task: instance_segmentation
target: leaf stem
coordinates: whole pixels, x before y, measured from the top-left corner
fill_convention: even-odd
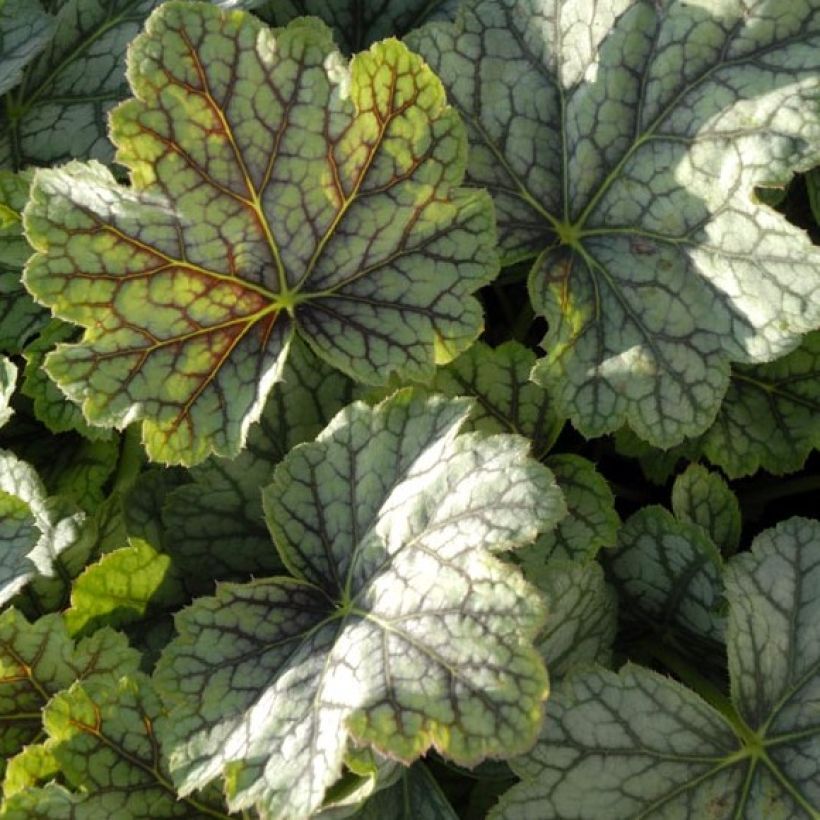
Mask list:
[[[144,463],[144,454],[140,437],[140,424],[131,424],[123,434],[117,471],[113,483],[112,492],[124,492],[129,489],[136,479]]]

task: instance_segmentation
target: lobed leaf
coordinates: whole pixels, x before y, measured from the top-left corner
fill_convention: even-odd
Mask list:
[[[488,550],[510,549],[528,541],[563,514],[563,503],[547,469],[526,458],[527,441],[513,436],[456,435],[469,413],[469,403],[401,391],[375,408],[357,402],[341,411],[315,442],[295,447],[278,467],[264,495],[265,513],[283,562],[294,576],[218,586],[215,597],[199,599],[176,619],[179,634],[164,653],[157,668],[157,686],[174,709],[158,730],[181,795],[225,775],[230,809],[254,806],[265,817],[305,816],[316,810],[341,769],[349,738],[408,763],[432,747],[453,760],[468,764],[529,747],[536,733],[547,688],[543,667],[530,642],[544,615],[538,595],[512,567],[491,556]]]
[[[729,382],[729,362],[762,363],[785,354],[820,323],[820,252],[802,232],[754,198],[754,187],[783,185],[794,171],[808,168],[820,159],[820,121],[817,116],[817,79],[820,68],[820,13],[814,0],[694,3],[675,0],[623,0],[601,4],[588,0],[469,0],[454,24],[431,24],[407,38],[444,80],[451,100],[466,121],[471,144],[468,179],[491,190],[497,208],[501,247],[507,262],[536,256],[528,283],[533,306],[549,322],[545,356],[534,369],[534,379],[549,389],[558,409],[586,436],[599,436],[628,423],[643,440],[665,449],[705,430],[714,419]]]
[[[196,464],[212,453],[232,457],[240,451],[273,383],[279,380],[294,329],[328,362],[356,379],[381,384],[396,370],[409,378],[430,376],[434,360],[447,361],[470,344],[481,328],[480,305],[470,294],[496,274],[492,204],[485,192],[460,188],[467,148],[463,128],[432,71],[400,43],[386,40],[346,64],[334,49],[329,30],[318,21],[298,20],[285,29],[271,30],[247,12],[224,12],[208,4],[169,2],[156,11],[129,51],[129,79],[135,95],[110,116],[118,161],[130,169],[131,189],[118,185],[108,170],[94,163],[38,171],[25,217],[27,235],[39,252],[29,261],[24,278],[28,288],[59,317],[87,328],[81,344],[61,346],[46,359],[47,371],[94,425],[120,427],[142,418],[144,443],[152,459],[168,463]]]

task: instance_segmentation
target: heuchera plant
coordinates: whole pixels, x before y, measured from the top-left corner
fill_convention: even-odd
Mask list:
[[[820,522],[815,520],[820,474],[820,56],[820,2],[813,0],[222,0],[0,0],[0,818],[214,818],[410,820],[820,817]]]

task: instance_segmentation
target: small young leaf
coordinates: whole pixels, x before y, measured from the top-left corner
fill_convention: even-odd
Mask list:
[[[152,15],[143,34],[130,45],[129,80],[136,96],[110,115],[118,162],[129,168],[132,187],[122,187],[98,162],[37,171],[24,219],[29,239],[38,250],[24,272],[28,289],[57,316],[87,328],[81,344],[61,346],[46,359],[46,369],[69,397],[81,403],[89,424],[121,427],[140,418],[149,457],[165,463],[193,465],[211,454],[237,456],[272,384],[279,379],[294,329],[331,365],[364,382],[383,384],[395,370],[408,378],[424,378],[471,344],[481,329],[481,305],[470,295],[497,273],[492,204],[487,192],[461,188],[467,148],[463,126],[431,69],[397,41],[386,41],[355,57],[348,67],[336,51],[328,29],[317,20],[299,19],[285,29],[271,30],[247,12],[223,12],[203,3],[167,2]]]
[[[213,458],[191,469],[192,482],[170,492],[162,508],[162,518],[167,530],[167,543],[176,563],[188,575],[189,583],[202,579],[211,590],[214,579],[231,579],[248,573],[263,574],[281,571],[282,566],[264,521],[260,489],[271,481],[274,467],[293,446],[316,436],[339,410],[352,399],[353,382],[320,359],[298,337],[293,340],[281,381],[274,386],[258,424],[250,429],[246,450],[232,460]]]
[[[471,145],[467,178],[494,193],[503,254],[508,262],[535,257],[528,284],[533,306],[548,321],[547,354],[535,367],[534,378],[549,389],[558,409],[588,438],[612,431],[627,422],[647,442],[665,448],[704,431],[712,423],[729,382],[729,362],[763,363],[785,353],[820,323],[820,251],[805,234],[755,198],[754,187],[783,184],[817,159],[816,77],[820,68],[820,25],[814,0],[783,3],[663,2],[656,0],[468,0],[454,24],[430,24],[407,38],[442,78],[453,104],[466,119]]]
[[[43,10],[42,6],[38,0],[0,0],[0,95],[4,94],[20,82],[23,70],[48,44],[55,32],[55,20]]]
[[[9,405],[11,397],[13,394],[16,386],[17,370],[16,366],[8,359],[4,356],[0,356],[0,428],[13,416],[13,411]]]
[[[671,499],[673,512],[679,520],[701,526],[721,552],[727,556],[735,552],[739,544],[741,532],[741,515],[737,498],[719,474],[710,471],[698,464],[692,464],[676,480],[673,486]]]
[[[127,95],[128,88],[125,78],[125,46],[136,34],[150,11],[161,0],[60,0],[54,22],[56,33],[45,52],[27,68],[20,86],[12,92],[4,116],[0,121],[0,164],[21,168],[30,165],[43,165],[93,157],[107,161],[111,160],[112,150],[106,138],[107,115],[113,104]],[[14,0],[22,5],[33,6],[32,0]]]
[[[179,633],[158,663],[157,683],[174,710],[158,730],[181,795],[226,774],[229,805],[235,810],[253,805],[267,818],[309,815],[320,806],[326,790],[339,776],[349,737],[408,763],[432,746],[448,757],[466,764],[528,748],[536,734],[547,684],[543,667],[530,641],[543,621],[542,602],[516,569],[490,555],[489,550],[509,550],[529,540],[563,514],[563,502],[547,468],[527,458],[527,440],[514,436],[456,435],[469,413],[469,403],[401,391],[375,408],[357,402],[341,412],[315,442],[296,447],[276,469],[274,482],[263,494],[266,515],[282,559],[295,576],[219,586],[215,597],[199,599],[176,619]]]
[[[160,553],[144,541],[134,540],[130,545],[106,554],[96,563],[88,567],[72,584],[71,605],[64,615],[69,632],[73,635],[89,633],[105,625],[116,628],[146,617],[152,609],[182,605],[188,597],[168,555]]]
[[[594,558],[601,548],[615,545],[620,519],[614,507],[614,496],[605,478],[599,474],[592,463],[578,455],[562,455],[550,456],[545,463],[553,472],[567,503],[568,513],[559,523],[556,529],[542,534],[533,545],[525,547],[516,554],[517,560],[529,567],[528,572],[536,573],[550,560],[586,561]]]
[[[530,754],[511,763],[524,782],[509,791],[490,817],[514,820],[563,818],[625,820],[640,817],[779,818],[795,820],[820,816],[820,726],[817,721],[817,685],[820,669],[820,522],[794,517],[757,537],[750,552],[732,558],[725,573],[730,606],[728,644],[732,702],[720,702],[721,714],[688,689],[649,670],[627,664],[619,674],[594,669],[573,673],[554,691],[539,742]]]
[[[30,788],[19,791],[6,801],[0,814],[3,819],[38,817],[50,818],[127,818],[131,820],[157,820],[161,818],[227,817],[218,801],[178,798],[163,766],[153,726],[163,711],[149,678],[134,671],[117,679],[82,681],[55,696],[44,709],[44,724],[49,738],[42,746],[57,765],[64,780],[74,792],[50,785],[44,789]]]
[[[69,638],[63,619],[52,613],[31,624],[14,609],[8,609],[0,614],[0,758],[7,760],[36,738],[42,729],[41,711],[51,697],[80,679],[117,677],[137,668],[139,655],[128,646],[124,637],[110,630],[100,630],[90,637],[76,644]]]
[[[707,534],[700,526],[675,519],[668,511],[659,506],[643,507],[625,522],[619,534],[617,549],[609,560],[609,566],[619,588],[629,602],[628,615],[646,622],[666,638],[669,631],[675,629],[722,642],[726,622],[720,611],[723,598],[722,563],[719,551]]]

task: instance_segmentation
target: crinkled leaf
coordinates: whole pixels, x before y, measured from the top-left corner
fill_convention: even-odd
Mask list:
[[[125,46],[138,32],[144,20],[160,0],[61,0],[56,15],[56,34],[45,51],[25,70],[22,84],[9,95],[5,111],[0,116],[0,164],[22,168],[31,164],[42,165],[92,157],[107,161],[113,156],[106,137],[107,115],[113,104],[127,96],[128,88],[125,78]],[[30,5],[32,0],[16,0],[24,5]]]
[[[43,745],[59,768],[59,773],[74,793],[60,789],[57,795],[52,788],[22,790],[7,800],[0,818],[40,817],[59,818],[127,818],[131,820],[152,820],[162,818],[227,817],[219,803],[189,798],[178,799],[163,765],[153,726],[162,713],[162,707],[149,678],[136,671],[117,680],[77,682],[67,691],[57,694],[44,709],[44,723],[48,738]]]
[[[360,51],[380,39],[392,36],[400,37],[430,19],[453,19],[457,3],[452,0],[335,0],[331,2],[324,0],[222,0],[217,3],[227,7],[236,6],[253,8],[257,14],[273,25],[282,26],[299,16],[316,16],[332,27],[340,45],[346,54]]]
[[[644,817],[769,818],[796,820],[820,815],[820,727],[816,719],[820,666],[820,523],[795,517],[763,533],[753,543],[751,552],[732,558],[725,573],[730,607],[728,636],[733,705],[724,704],[729,720],[683,686],[648,670],[628,665],[617,674],[596,669],[572,674],[554,691],[539,743],[530,754],[511,763],[524,782],[507,793],[492,817],[540,820],[569,817],[594,820]]]
[[[170,492],[162,508],[162,517],[167,530],[168,546],[176,563],[194,579],[202,578],[210,585],[214,579],[254,573],[258,575],[280,571],[282,566],[264,521],[261,500],[261,487],[271,481],[274,467],[293,446],[316,436],[339,410],[352,399],[353,382],[320,359],[297,337],[292,344],[281,382],[275,385],[267,401],[259,423],[250,429],[246,450],[233,460],[212,458],[190,470],[194,481]]]
[[[660,451],[639,440],[627,431],[619,431],[617,446],[625,454],[640,458],[642,468],[651,480],[663,484],[681,459],[694,460],[702,456],[721,468],[731,479],[749,475],[761,468],[778,475],[801,469],[809,453],[820,444],[820,331],[807,335],[800,346],[793,352],[768,364],[753,366],[736,365],[733,369],[729,387],[714,424],[702,435],[668,451]]]
[[[665,638],[681,630],[696,636],[722,641],[725,628],[725,619],[721,611],[723,599],[723,568],[720,554],[714,543],[699,525],[678,520],[661,506],[643,507],[623,524],[618,537],[618,545],[608,564],[619,590],[623,594],[622,605],[625,616],[641,621]]]
[[[708,470],[700,465],[692,464],[676,480],[673,486],[671,499],[673,512],[680,521],[692,523],[701,526],[724,555],[729,555],[735,552],[739,544],[741,531],[741,515],[737,498],[719,474]]]
[[[167,2],[151,17],[146,30],[130,47],[129,80],[136,95],[110,116],[118,161],[130,168],[132,187],[124,188],[97,162],[38,171],[24,218],[28,236],[38,251],[26,268],[25,283],[58,316],[87,328],[81,344],[61,346],[46,359],[46,369],[94,425],[120,427],[139,418],[149,456],[165,463],[197,464],[210,454],[236,456],[273,383],[279,379],[294,328],[329,363],[361,381],[383,384],[394,370],[409,378],[431,376],[434,360],[447,361],[474,341],[482,324],[480,305],[470,294],[496,273],[492,203],[484,191],[461,188],[467,147],[463,127],[434,74],[397,41],[382,42],[345,65],[323,23],[303,19],[275,32],[246,12],[224,12],[207,4]]]
[[[52,613],[30,623],[14,609],[8,609],[0,614],[0,758],[7,760],[36,738],[42,729],[41,711],[51,697],[77,680],[108,677],[115,679],[136,667],[139,657],[135,651],[129,648],[123,636],[106,629],[98,631],[90,637],[77,643],[70,639],[61,616]]]
[[[536,359],[535,354],[517,342],[511,341],[494,349],[481,342],[475,344],[449,365],[437,369],[430,385],[435,391],[451,396],[468,395],[477,399],[469,421],[470,428],[490,432],[511,432],[523,435],[532,441],[533,455],[540,457],[550,450],[563,426],[563,420],[557,418],[547,392],[528,379]]]
[[[617,627],[617,597],[613,589],[606,584],[601,566],[596,561],[583,564],[566,561],[551,561],[537,571],[531,573],[528,565],[524,566],[525,577],[538,587],[547,605],[547,620],[536,641],[536,646],[545,661],[552,681],[559,680],[575,666],[585,663],[596,662],[606,666],[610,663],[612,645]]]
[[[536,573],[551,559],[584,561],[593,558],[601,548],[615,545],[620,519],[614,507],[614,497],[607,481],[595,468],[593,464],[580,456],[562,454],[549,457],[545,462],[553,472],[567,503],[568,513],[554,530],[542,534],[533,545],[525,547],[516,554],[517,559],[528,566],[528,572]]]
[[[35,417],[55,434],[72,430],[91,440],[113,439],[112,431],[105,429],[91,426],[86,423],[78,406],[67,399],[57,386],[49,377],[43,366],[46,354],[52,350],[57,343],[68,341],[77,335],[76,328],[54,319],[23,351],[26,361],[21,392],[32,399]]]
[[[5,603],[32,581],[41,580],[35,591],[40,604],[47,607],[58,603],[65,592],[65,578],[75,574],[90,548],[85,515],[64,499],[48,497],[42,482],[33,468],[8,451],[0,450],[0,520],[3,534],[9,538],[8,550],[4,550],[0,578],[0,603]]]
[[[48,44],[55,32],[55,20],[46,13],[38,0],[0,0],[0,94],[4,94],[20,82],[23,70]]]
[[[163,654],[156,676],[162,692],[175,707],[159,732],[178,788],[183,795],[225,773],[231,809],[254,805],[266,817],[303,816],[315,810],[340,772],[349,736],[408,763],[432,746],[448,757],[469,764],[529,747],[536,734],[547,686],[544,670],[530,642],[544,615],[539,596],[512,567],[491,556],[489,550],[508,550],[529,540],[563,513],[563,502],[547,468],[527,458],[527,440],[507,435],[456,434],[469,413],[469,403],[401,391],[375,408],[357,402],[341,412],[315,442],[296,447],[276,469],[274,483],[263,493],[266,516],[282,558],[295,577],[219,586],[215,597],[200,599],[176,618],[180,635]]]
[[[11,418],[13,411],[9,405],[11,397],[13,394],[16,386],[17,368],[10,360],[3,356],[0,356],[0,428]]]
[[[22,218],[21,213],[27,200],[31,178],[30,172],[16,173],[0,168],[0,350],[10,353],[19,353],[26,342],[42,328],[46,321],[47,313],[33,301],[22,285],[21,278],[23,266],[32,250],[23,236]]]
[[[181,579],[169,556],[158,552],[146,542],[135,539],[130,545],[106,554],[96,563],[88,567],[73,583],[70,608],[65,613],[66,624],[71,634],[87,634],[105,625],[116,628],[144,618],[159,609],[178,607],[188,599]]]
[[[820,69],[820,21],[815,0],[745,3],[729,0],[701,3],[628,0],[600,4],[586,0],[472,0],[464,4],[455,25],[431,24],[408,38],[444,80],[452,103],[465,116],[471,143],[468,178],[494,193],[502,248],[508,261],[538,255],[528,282],[533,305],[548,321],[547,355],[534,370],[535,379],[549,388],[558,408],[586,436],[602,435],[628,422],[641,438],[664,448],[703,431],[712,423],[728,384],[730,362],[763,362],[785,353],[820,322],[820,253],[803,233],[753,197],[755,185],[776,185],[820,159],[820,120],[817,116],[817,76]]]

